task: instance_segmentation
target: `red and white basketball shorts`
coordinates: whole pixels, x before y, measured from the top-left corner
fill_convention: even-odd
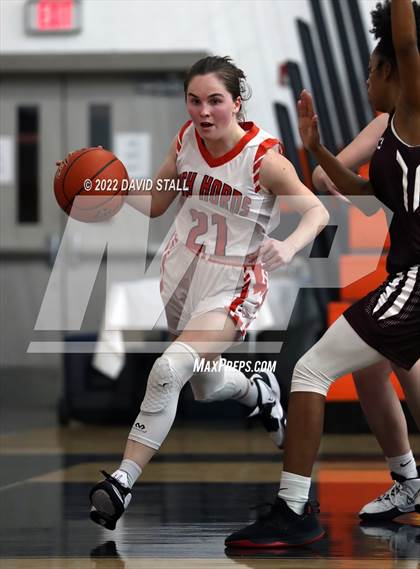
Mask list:
[[[162,257],[161,270],[161,294],[165,307],[169,331],[174,334],[180,334],[191,319],[211,311],[221,310],[227,312],[235,323],[240,334],[244,338],[248,327],[255,318],[265,299],[268,289],[267,274],[259,263],[247,264],[240,263],[234,264],[231,258],[208,256],[190,250],[174,235],[169,241]]]

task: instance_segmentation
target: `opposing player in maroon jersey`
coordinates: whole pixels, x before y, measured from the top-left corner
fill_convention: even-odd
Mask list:
[[[371,101],[377,110],[389,113],[389,122],[372,158],[369,180],[364,180],[343,166],[320,142],[311,95],[304,90],[298,105],[300,134],[305,147],[310,150],[341,192],[347,196],[375,196],[394,212],[390,229],[391,246],[387,261],[388,278],[381,286],[356,303],[330,327],[318,343],[300,359],[294,370],[290,399],[283,471],[278,495],[270,513],[255,523],[229,536],[226,540],[227,547],[274,547],[304,545],[322,538],[324,531],[317,518],[317,509],[308,500],[312,470],[321,438],[326,394],[332,382],[342,375],[388,360],[398,372],[420,387],[420,377],[409,377],[409,373],[420,357],[420,55],[418,45],[420,22],[420,7],[409,0],[392,0],[381,5],[372,13],[375,36],[380,40],[371,57],[369,69],[368,90]],[[411,483],[410,498],[420,510],[420,477],[415,477]],[[406,389],[406,398],[409,406],[414,392]]]
[[[414,511],[415,505],[412,497],[413,479],[418,477],[415,459],[410,444],[406,420],[401,404],[389,377],[393,370],[389,361],[383,361],[353,373],[353,379],[364,415],[384,454],[393,482],[389,489],[363,506],[359,513],[362,520],[369,522],[389,521],[400,515]],[[337,158],[347,167],[355,171],[370,160],[388,125],[389,116],[386,112],[376,117],[357,135],[355,139],[338,154]],[[410,402],[410,411],[418,427],[420,428],[420,392],[419,387],[420,359],[408,373],[404,370],[395,369],[399,381],[405,391],[411,391]],[[320,166],[316,166],[312,177],[314,185],[318,190],[337,194],[338,189]]]

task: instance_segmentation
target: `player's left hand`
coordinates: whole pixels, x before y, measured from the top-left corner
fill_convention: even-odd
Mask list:
[[[263,243],[259,250],[259,257],[263,269],[267,271],[273,271],[281,266],[289,264],[296,253],[295,249],[289,242],[276,240],[277,239],[268,238]]]

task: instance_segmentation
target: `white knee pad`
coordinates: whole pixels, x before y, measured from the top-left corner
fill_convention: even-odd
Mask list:
[[[299,360],[294,368],[291,387],[291,392],[296,391],[302,391],[318,393],[322,395],[326,396],[331,385],[335,378],[326,376],[319,368],[321,367],[317,363],[316,352],[315,355],[315,362],[310,350],[303,356]]]
[[[155,363],[150,373],[146,393],[138,415],[129,434],[129,439],[143,444],[157,451],[165,439],[173,423],[176,413],[180,391],[193,374],[194,363],[198,355],[192,347],[184,343],[174,342]]]
[[[204,403],[241,398],[248,387],[247,378],[238,370],[230,366],[222,365],[220,371],[210,372],[203,372],[194,374],[190,381],[195,400]]]
[[[145,413],[159,413],[163,411],[174,396],[178,397],[181,390],[193,374],[194,362],[198,355],[192,347],[187,344],[180,342],[174,342],[155,362],[149,376],[145,396],[141,406],[141,411]]]
[[[325,333],[319,341],[299,360],[294,369],[291,388],[291,392],[298,391],[308,391],[326,395],[333,381],[346,374],[369,366],[384,360],[383,356],[360,338],[347,321],[342,315]]]

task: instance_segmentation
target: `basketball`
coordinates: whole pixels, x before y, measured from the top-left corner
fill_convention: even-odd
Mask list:
[[[129,179],[125,166],[113,153],[100,147],[80,149],[71,153],[58,166],[54,180],[54,192],[57,202],[62,210],[68,215],[77,220],[85,222],[100,222],[110,218],[118,212],[123,204],[124,196],[123,181]]]

